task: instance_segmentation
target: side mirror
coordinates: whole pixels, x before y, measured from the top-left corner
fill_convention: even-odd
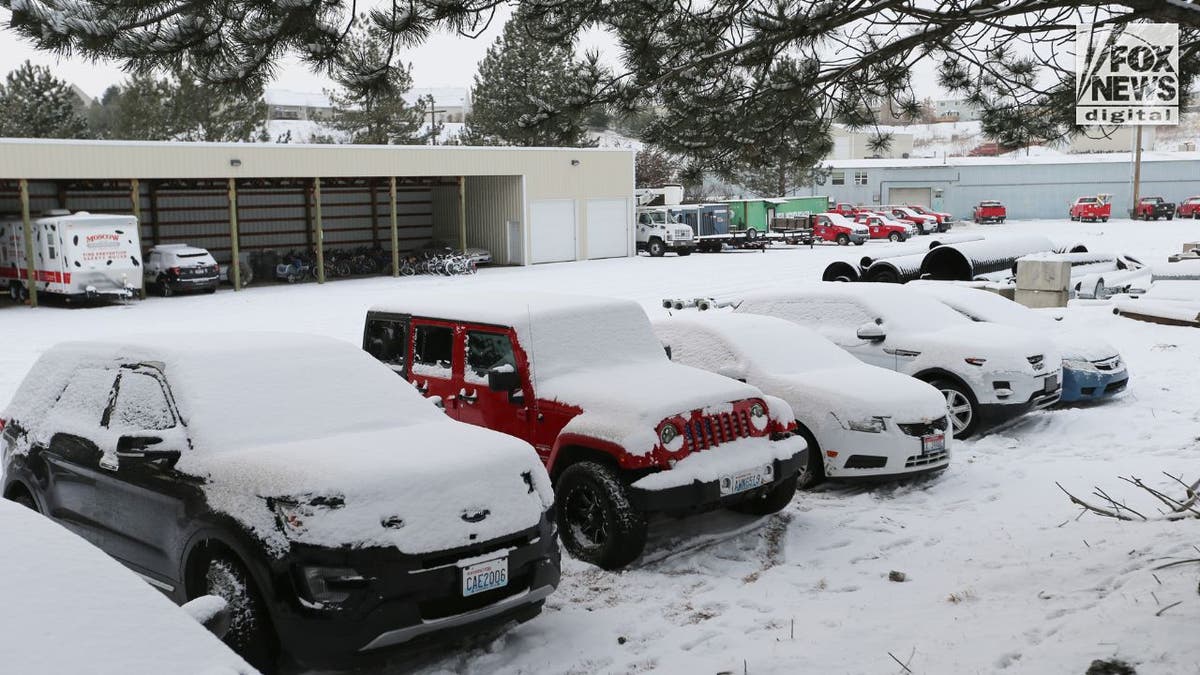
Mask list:
[[[884,340],[886,337],[886,333],[881,325],[877,323],[869,323],[858,327],[857,334],[858,339],[862,340],[875,342]]]
[[[116,451],[116,455],[121,464],[129,465],[146,464],[161,460],[166,460],[172,464],[180,458],[180,452],[176,450],[155,449],[150,447],[164,442],[161,437],[144,435],[124,435],[118,439]]]
[[[180,607],[194,619],[202,625],[219,639],[223,639],[231,626],[232,618],[232,612],[225,599],[214,595],[204,595],[189,601]]]
[[[521,374],[514,369],[507,368],[505,369],[493,369],[488,372],[488,386],[490,390],[500,392],[511,392],[521,387]]]

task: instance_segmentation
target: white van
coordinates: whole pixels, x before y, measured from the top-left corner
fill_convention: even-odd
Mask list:
[[[82,212],[71,214],[64,211],[50,213],[32,222],[34,269],[38,293],[50,293],[72,298],[129,298],[140,293],[143,281],[141,251],[138,220],[132,215],[105,215]],[[10,219],[0,220],[0,281],[14,300],[23,301],[28,294],[28,269],[22,220]]]

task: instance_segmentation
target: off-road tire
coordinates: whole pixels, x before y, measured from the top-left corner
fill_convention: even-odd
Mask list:
[[[665,245],[661,240],[654,238],[647,243],[646,250],[651,257],[661,257],[665,255],[666,251]]]
[[[626,566],[640,556],[645,546],[647,525],[645,515],[632,505],[628,488],[613,468],[596,462],[582,461],[568,467],[559,477],[555,486],[557,517],[563,545],[573,557],[611,571]]]
[[[730,507],[733,511],[759,516],[764,516],[776,513],[785,508],[792,500],[797,490],[799,473],[781,481],[763,494],[746,501],[740,502]]]
[[[215,595],[224,598],[232,615],[229,629],[224,637],[223,642],[261,672],[270,673],[277,669],[280,653],[278,642],[266,607],[253,579],[243,563],[230,553],[216,551],[202,567],[194,588],[190,588],[189,599],[207,595]]]
[[[957,428],[959,423],[962,418],[960,413],[950,410],[951,424],[951,433],[954,439],[961,440],[968,438],[976,432],[980,425],[980,407],[974,395],[969,389],[950,379],[935,379],[929,382],[935,388],[939,390],[947,400],[948,411],[953,404],[956,409],[960,406],[964,405],[968,406],[967,414],[969,415],[967,422],[961,429]],[[952,404],[952,393],[956,395]]]

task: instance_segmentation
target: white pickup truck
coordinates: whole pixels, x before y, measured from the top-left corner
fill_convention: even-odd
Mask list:
[[[680,256],[690,255],[697,245],[695,234],[690,226],[679,221],[677,216],[666,206],[637,207],[636,251],[647,251],[651,257],[660,257],[669,251],[674,251]]]

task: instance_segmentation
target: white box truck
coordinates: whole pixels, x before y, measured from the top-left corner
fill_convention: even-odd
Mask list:
[[[140,294],[143,281],[142,262],[138,220],[133,215],[106,215],[81,212],[51,211],[31,223],[36,292],[63,296],[69,299],[129,298]],[[23,224],[20,219],[0,219],[0,286],[6,287],[13,300],[22,301],[28,296],[28,271]]]

